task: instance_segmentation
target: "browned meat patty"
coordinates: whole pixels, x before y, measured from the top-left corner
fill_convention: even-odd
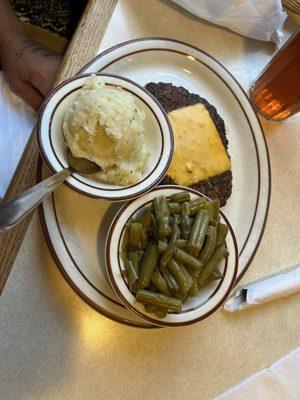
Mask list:
[[[205,99],[196,94],[190,93],[186,88],[174,86],[170,83],[157,83],[151,82],[146,85],[146,89],[152,93],[162,105],[167,112],[170,112],[179,108],[180,108],[198,103],[202,103],[209,113],[214,123],[226,150],[228,149],[228,141],[226,135],[225,127],[223,119],[219,115],[215,107],[212,105]],[[206,180],[200,181],[196,184],[195,184],[190,187],[203,193],[212,199],[219,198],[222,207],[226,202],[229,197],[230,197],[232,189],[232,171],[227,171],[223,173]],[[175,183],[170,176],[167,175],[161,183],[164,184],[173,184]]]

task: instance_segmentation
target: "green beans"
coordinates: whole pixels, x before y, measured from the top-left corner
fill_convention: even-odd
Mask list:
[[[193,270],[199,271],[201,270],[203,266],[202,264],[197,258],[183,250],[175,247],[173,252],[174,256],[174,258],[181,262]]]
[[[164,268],[160,268],[161,273],[167,284],[168,289],[169,289],[174,296],[177,296],[179,292],[179,286],[177,282],[170,272],[168,270],[166,267],[162,267]]]
[[[158,292],[159,292],[157,288],[153,283],[154,282],[150,282],[148,289],[151,291]]]
[[[158,289],[160,293],[170,296],[171,294],[171,293],[165,280],[159,271],[154,271],[151,278],[152,282],[157,289]]]
[[[206,264],[212,255],[216,246],[217,234],[217,230],[215,226],[210,225],[208,228],[204,245],[200,253],[199,258],[203,265]]]
[[[206,282],[209,277],[211,273],[218,269],[220,263],[223,258],[228,256],[228,252],[225,246],[223,245],[219,245],[215,250],[212,256],[203,269],[200,274],[198,278],[198,284],[201,285]]]
[[[128,254],[128,258],[134,261],[135,260],[139,262],[140,262],[143,257],[144,253],[144,250],[131,250],[133,251],[128,251],[127,254]]]
[[[212,225],[216,225],[218,221],[219,213],[220,203],[218,199],[217,199],[210,201],[208,205],[208,209],[210,217],[210,222]]]
[[[168,313],[168,309],[158,308],[156,308],[154,312],[157,317],[161,319],[166,317],[166,316]]]
[[[121,251],[122,253],[126,253],[129,241],[130,228],[130,224],[126,224],[124,230],[123,238],[121,247]]]
[[[130,251],[127,253],[127,257],[132,263],[135,270],[138,275],[139,273],[139,265],[144,253],[144,252],[140,250],[138,251]]]
[[[223,278],[223,273],[218,269],[214,271],[209,275],[208,280],[209,282],[215,280],[217,280]]]
[[[158,262],[159,255],[156,244],[150,243],[147,248],[142,260],[142,261],[138,283],[138,288],[141,289],[145,288],[149,285],[151,280],[152,274]]]
[[[178,192],[180,193],[176,193],[168,197],[171,202],[177,202],[181,203],[182,202],[186,202],[190,200],[190,193],[188,192]]]
[[[162,239],[168,236],[170,232],[170,214],[168,204],[166,197],[162,196],[154,199],[154,209],[155,215],[158,225],[158,235],[160,239]]]
[[[190,216],[195,216],[201,208],[202,209],[206,209],[207,207],[207,201],[203,198],[197,198],[192,200],[187,204],[189,204],[190,214]]]
[[[168,244],[166,249],[163,254],[160,260],[160,266],[162,267],[166,266],[168,262],[172,256],[174,248],[176,241],[179,236],[178,220],[178,216],[175,216],[174,219],[172,230],[171,238]]]
[[[192,274],[192,284],[188,293],[189,296],[191,297],[195,297],[198,293],[198,286],[197,275],[194,271]]]
[[[166,251],[167,247],[167,243],[164,243],[164,242],[160,240],[158,243],[158,250],[160,254],[164,253]]]
[[[181,210],[181,206],[179,202],[169,202],[169,208],[170,214],[179,214]]]
[[[185,295],[188,291],[190,288],[192,284],[192,279],[182,264],[181,264],[177,261],[171,258],[168,262],[167,267],[168,269],[175,279],[179,287],[179,292],[180,290],[181,295]]]
[[[149,207],[145,207],[143,208],[142,208],[138,216],[137,222],[141,223],[142,226],[145,231],[149,231],[147,230],[150,228],[151,222],[151,208]]]
[[[222,244],[224,242],[228,232],[228,226],[222,223],[218,223],[217,228],[217,244],[218,246]]]
[[[162,319],[163,318],[167,315],[168,311],[167,309],[159,308],[150,304],[144,306],[146,312],[155,314],[158,318]]]
[[[136,270],[135,266],[134,266],[132,261],[127,259],[125,257],[123,258],[126,274],[130,290],[134,293],[135,292],[137,288],[138,279],[138,273]]]
[[[182,264],[179,261],[178,263],[183,272],[185,276],[185,278],[187,282],[187,287],[189,287],[189,290],[192,285],[193,283],[192,273],[188,271],[186,267]],[[186,293],[184,293],[185,296],[188,292],[188,289]],[[195,272],[196,274],[198,273],[196,272]]]
[[[190,213],[190,211],[188,203],[184,202],[182,206],[181,212],[180,225],[179,223],[181,234],[183,239],[188,239],[189,235],[190,235],[192,222],[191,218],[189,217]]]
[[[120,255],[123,261],[123,268],[121,273],[129,288],[134,295],[137,301],[143,303],[146,311],[152,313],[158,318],[165,318],[169,312],[180,312],[183,303],[189,298],[197,295],[202,288],[214,280],[222,278],[222,274],[219,270],[219,265],[223,257],[228,255],[225,244],[225,240],[228,229],[227,225],[220,223],[218,200],[211,201],[201,197],[191,199],[189,192],[179,192],[168,197],[162,196],[154,198],[153,202],[142,208],[133,215],[125,226],[120,247]]]
[[[131,223],[130,227],[129,240],[129,244],[134,248],[140,249],[142,248],[143,236],[142,238],[143,232],[142,224],[134,222],[135,223]]]
[[[158,229],[158,225],[155,217],[154,214],[151,213],[150,217],[151,221],[150,226],[151,226],[151,230],[153,238],[157,241],[159,240]]]
[[[174,258],[192,269],[197,271],[201,270],[203,266],[201,262],[195,257],[181,249],[174,247],[173,254]],[[158,250],[159,252],[163,252],[167,249],[167,245],[164,243],[160,241],[158,244]]]
[[[176,239],[175,246],[182,249],[184,249],[187,245],[188,241],[184,239],[178,239],[177,241]]]
[[[182,307],[182,303],[179,299],[161,294],[147,290],[145,290],[139,289],[136,294],[136,300],[140,302],[145,305],[150,305],[148,304],[155,306],[159,308],[167,309],[168,311],[179,312],[181,311]]]
[[[223,276],[223,274],[218,270],[216,270],[211,273],[205,281],[204,281],[198,277],[198,290],[204,287],[211,282],[217,280],[221,279]]]
[[[203,245],[210,218],[208,211],[204,210],[199,210],[194,221],[190,234],[188,243],[187,245],[187,249],[192,255],[197,256]]]

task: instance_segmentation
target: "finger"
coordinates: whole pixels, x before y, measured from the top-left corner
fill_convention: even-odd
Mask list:
[[[30,80],[31,84],[44,96],[48,96],[47,95],[50,91],[53,85],[54,77],[52,74],[45,79],[45,78],[37,74],[36,74],[32,76]]]
[[[53,56],[48,58],[47,63],[48,63],[47,67],[47,71],[45,71],[42,73],[37,72],[33,74],[30,80],[33,86],[45,96],[49,93],[53,86],[55,78],[58,68],[60,64],[61,58],[57,56]]]
[[[18,95],[30,106],[35,110],[38,111],[38,110],[41,105],[43,101],[43,97],[39,91],[28,82],[26,81],[22,81],[14,88],[14,92]]]

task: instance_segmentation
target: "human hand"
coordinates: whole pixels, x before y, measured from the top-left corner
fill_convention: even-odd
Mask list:
[[[49,92],[53,84],[55,76],[61,60],[60,56],[36,43],[25,35],[17,35],[9,40],[0,43],[0,58],[4,75],[11,89],[33,108],[38,110],[44,98]]]

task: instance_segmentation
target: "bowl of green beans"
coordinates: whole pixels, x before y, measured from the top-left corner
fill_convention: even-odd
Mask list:
[[[112,222],[107,236],[105,252],[107,273],[112,287],[127,308],[143,319],[160,326],[178,326],[191,324],[206,318],[219,308],[226,299],[234,285],[238,268],[238,251],[234,232],[229,222],[220,209],[218,200],[211,200],[192,189],[173,185],[157,186],[147,194],[125,204],[119,211]]]

